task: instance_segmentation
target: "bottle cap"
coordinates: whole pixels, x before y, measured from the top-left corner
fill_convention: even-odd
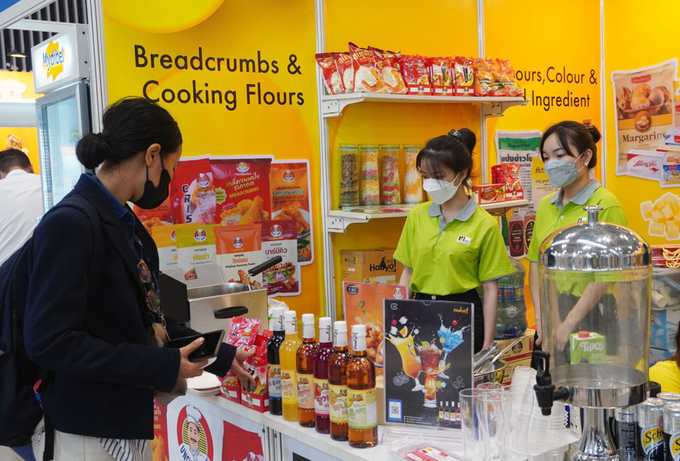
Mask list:
[[[337,321],[335,322],[334,323],[334,330],[340,332],[347,332],[347,325],[346,321]]]
[[[335,321],[334,324],[334,347],[346,347],[348,343],[347,332],[347,323],[344,321]]]
[[[357,352],[366,351],[366,326],[360,324],[358,325],[352,325],[352,334],[351,338],[352,344],[352,351]]]
[[[314,325],[314,314],[303,314],[302,317],[302,323],[303,325],[307,325],[309,324]]]
[[[284,308],[276,307],[271,310],[271,315],[272,319],[271,326],[272,331],[282,331],[285,329],[284,324],[284,316],[285,310]]]
[[[302,318],[303,332],[302,337],[305,339],[310,339],[315,338],[315,331],[314,314],[303,314]]]
[[[590,332],[586,331],[579,331],[578,334],[578,338],[581,339],[586,339],[590,337]]]
[[[296,311],[289,310],[284,313],[284,317],[285,331],[286,334],[297,334],[297,316]]]
[[[323,317],[319,319],[319,343],[327,343],[332,341],[331,326],[333,320],[329,317]]]

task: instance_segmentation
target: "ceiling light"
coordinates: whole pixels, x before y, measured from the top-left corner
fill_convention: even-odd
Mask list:
[[[9,56],[13,58],[26,58],[26,55],[22,52],[19,51],[15,48],[10,51]]]

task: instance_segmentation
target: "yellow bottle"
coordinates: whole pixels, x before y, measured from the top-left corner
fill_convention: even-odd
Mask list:
[[[296,355],[301,342],[298,336],[296,311],[285,311],[284,318],[286,338],[281,345],[279,349],[279,354],[281,369],[281,387],[283,416],[285,420],[293,422],[298,421],[298,409],[296,389],[297,376],[296,375]]]

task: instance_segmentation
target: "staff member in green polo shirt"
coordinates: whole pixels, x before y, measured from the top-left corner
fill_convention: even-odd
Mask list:
[[[466,192],[473,165],[472,152],[477,141],[474,133],[466,128],[430,140],[417,157],[417,167],[424,179],[423,187],[433,201],[418,205],[409,213],[394,257],[405,266],[399,284],[409,287],[410,295],[415,294],[416,299],[460,301],[474,303],[474,351],[479,351],[493,342],[498,308],[498,278],[512,273],[513,269],[506,251],[497,220],[479,206]],[[481,283],[483,289],[484,301],[483,305],[476,290]]]
[[[539,247],[546,238],[555,231],[572,224],[587,221],[587,213],[583,207],[597,204],[604,209],[599,215],[600,221],[627,226],[627,217],[618,199],[595,179],[591,179],[590,171],[597,165],[597,143],[601,137],[596,127],[572,121],[563,121],[548,128],[541,139],[540,148],[546,174],[556,191],[541,200],[536,215],[535,225],[527,256],[530,262],[530,289],[535,311],[537,334],[537,345],[541,345],[542,337],[538,268]],[[555,339],[558,349],[563,349],[569,341],[569,336],[588,315],[588,325],[600,325],[600,332],[606,332],[608,327],[614,328],[616,324],[613,309],[592,309],[601,303],[603,296],[612,296],[609,284],[576,281],[570,286],[557,286],[561,306],[574,306],[569,310],[561,313],[561,324],[555,329]],[[617,332],[611,331],[608,349],[615,347]],[[609,299],[603,306],[615,301]]]

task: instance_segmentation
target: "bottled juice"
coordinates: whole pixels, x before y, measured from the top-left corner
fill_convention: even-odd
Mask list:
[[[350,357],[348,352],[347,335],[347,325],[345,321],[336,321],[334,324],[334,351],[329,360],[328,370],[329,394],[330,406],[329,410],[330,422],[330,435],[333,440],[342,441],[348,441],[347,386],[347,366]]]
[[[315,423],[316,431],[324,434],[328,434],[330,430],[329,405],[329,387],[328,376],[329,360],[333,352],[333,347],[331,331],[331,317],[323,317],[319,319],[319,345],[315,354],[313,367],[314,383],[314,397]]]
[[[281,384],[281,370],[279,352],[280,344],[285,340],[284,313],[284,308],[272,308],[272,323],[271,327],[273,334],[268,341],[267,348],[267,357],[269,366],[268,375],[268,385],[270,413],[274,415],[282,415]]]
[[[296,367],[297,375],[296,379],[297,387],[298,419],[301,426],[308,427],[314,427],[315,420],[314,405],[314,386],[313,369],[314,357],[317,347],[315,335],[315,323],[313,314],[303,314],[302,318],[303,332],[303,336],[302,343],[298,348],[296,356]]]
[[[298,336],[296,311],[286,311],[284,315],[285,339],[280,346],[279,351],[281,370],[282,413],[285,420],[293,422],[298,420],[296,388],[296,354],[301,342]]]
[[[367,358],[366,345],[366,325],[352,325],[352,355],[347,366],[348,410],[348,438],[351,446],[357,448],[367,448],[378,444],[376,385],[375,370],[373,363]]]

